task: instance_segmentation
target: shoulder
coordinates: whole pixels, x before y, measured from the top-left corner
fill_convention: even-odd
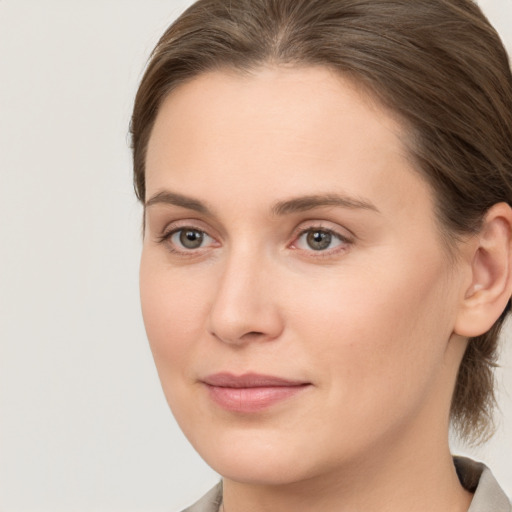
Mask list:
[[[216,486],[209,490],[205,495],[192,505],[181,512],[218,512],[220,505],[222,501],[222,482],[219,482]]]
[[[454,463],[460,480],[463,486],[469,491],[475,493],[468,512],[512,512],[512,506],[507,496],[500,486],[489,468],[483,464],[464,457],[454,457]]]

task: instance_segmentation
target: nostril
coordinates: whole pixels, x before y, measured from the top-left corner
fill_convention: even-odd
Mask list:
[[[263,332],[255,331],[250,331],[241,336],[241,340],[249,341],[251,340],[255,340],[264,336],[264,334]]]
[[[244,334],[239,338],[241,342],[255,342],[264,340],[269,338],[269,335],[264,332],[260,331],[249,331]],[[271,336],[270,336],[271,339],[273,337]]]

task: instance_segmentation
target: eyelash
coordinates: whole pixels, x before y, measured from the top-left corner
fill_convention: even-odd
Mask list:
[[[328,257],[344,251],[354,242],[350,237],[345,236],[334,230],[323,226],[319,225],[312,225],[301,229],[293,235],[293,241],[287,246],[293,250],[303,251],[311,257],[320,258]],[[215,238],[211,236],[204,230],[194,226],[184,225],[166,230],[162,235],[158,236],[156,241],[161,244],[166,244],[169,251],[174,254],[185,257],[191,257],[198,256],[208,246],[189,249],[183,247],[178,249],[175,243],[171,242],[172,237],[180,233],[187,231],[198,233],[202,236],[210,239],[215,242]],[[333,248],[327,249],[316,250],[312,248],[304,249],[297,247],[297,241],[306,235],[314,232],[325,234],[331,237],[340,243]]]

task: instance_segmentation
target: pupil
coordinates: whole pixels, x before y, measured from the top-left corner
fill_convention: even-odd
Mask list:
[[[310,247],[314,250],[322,250],[328,248],[331,243],[332,239],[332,235],[330,233],[321,231],[310,232],[307,236],[307,242]]]
[[[200,247],[202,243],[203,239],[203,235],[201,232],[194,230],[185,230],[180,233],[180,241],[183,246],[190,249],[194,249]]]

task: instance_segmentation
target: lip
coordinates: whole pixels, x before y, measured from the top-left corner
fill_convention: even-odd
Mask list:
[[[211,399],[219,406],[228,411],[243,413],[251,413],[263,411],[273,405],[293,397],[312,385],[311,383],[302,381],[285,379],[280,377],[253,373],[247,373],[239,376],[226,372],[222,372],[207,376],[202,381],[207,388]]]

